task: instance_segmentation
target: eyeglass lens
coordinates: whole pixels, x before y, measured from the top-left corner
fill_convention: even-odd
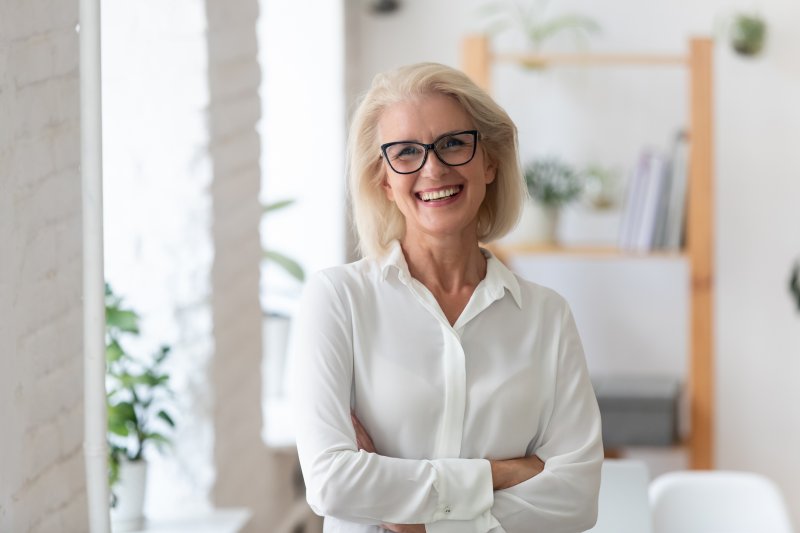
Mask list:
[[[470,161],[474,155],[476,144],[476,133],[471,131],[445,135],[433,142],[433,149],[440,160],[450,166],[464,165]],[[399,142],[390,144],[385,147],[385,155],[392,169],[400,173],[410,173],[418,171],[424,165],[428,148],[425,144],[413,142]]]

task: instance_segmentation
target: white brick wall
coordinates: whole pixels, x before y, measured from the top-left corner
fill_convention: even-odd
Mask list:
[[[77,0],[17,0],[0,4],[0,428],[0,531],[31,532],[85,531],[87,527],[83,446],[82,282],[78,67]]]
[[[260,79],[256,25],[258,14],[258,0],[205,0],[208,17],[210,151],[215,172],[212,187],[213,205],[213,235],[215,254],[212,277],[215,353],[211,376],[214,393],[215,463],[217,475],[213,491],[214,503],[221,506],[248,506],[254,513],[248,531],[270,531],[276,527],[291,500],[291,461],[267,450],[261,438],[261,358],[261,312],[259,300],[259,268],[261,253],[259,226],[261,211],[259,200],[260,178],[260,141],[256,129],[261,112],[258,92]]]

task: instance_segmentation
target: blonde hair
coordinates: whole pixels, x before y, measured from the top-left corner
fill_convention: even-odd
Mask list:
[[[378,144],[377,125],[384,110],[393,104],[428,94],[444,94],[455,98],[470,117],[480,134],[480,146],[491,164],[496,167],[496,179],[486,187],[486,195],[478,213],[478,239],[482,242],[490,242],[503,236],[515,226],[519,218],[526,193],[518,156],[517,128],[504,110],[463,73],[455,69],[436,63],[420,63],[403,67],[375,76],[369,89],[362,99],[353,117],[348,142],[348,173],[349,195],[361,253],[366,256],[377,257],[384,255],[391,240],[402,238],[405,232],[405,219],[394,203],[388,200],[382,187],[385,172]]]

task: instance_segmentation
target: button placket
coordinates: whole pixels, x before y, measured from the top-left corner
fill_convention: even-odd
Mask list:
[[[442,367],[444,382],[444,400],[442,422],[437,438],[433,458],[459,457],[463,432],[463,425],[466,406],[466,365],[465,354],[460,341],[460,333],[450,325],[435,298],[425,286],[413,278],[401,276],[401,280],[417,299],[439,321],[443,344]]]
[[[444,347],[442,361],[445,387],[444,396],[445,400],[444,404],[442,424],[436,445],[435,456],[439,458],[450,457],[459,457],[463,432],[463,426],[466,404],[466,376],[464,351],[456,331],[447,324],[441,326]]]

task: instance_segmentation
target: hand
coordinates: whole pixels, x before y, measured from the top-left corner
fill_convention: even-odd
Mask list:
[[[425,533],[426,531],[424,524],[414,524],[410,525],[404,524],[392,524],[382,523],[381,527],[395,533]]]
[[[357,445],[359,449],[372,453],[377,453],[376,449],[372,440],[368,433],[355,414],[351,409],[351,419],[356,435]],[[425,533],[426,530],[424,524],[395,524],[383,523],[380,527],[395,533]]]
[[[366,451],[370,453],[378,453],[371,438],[355,414],[355,412],[351,409],[351,419],[355,430],[358,449]]]
[[[512,487],[518,484],[528,480],[542,472],[544,468],[544,463],[538,456],[534,455],[529,457],[525,457],[506,460],[490,460],[494,490],[500,490]]]

